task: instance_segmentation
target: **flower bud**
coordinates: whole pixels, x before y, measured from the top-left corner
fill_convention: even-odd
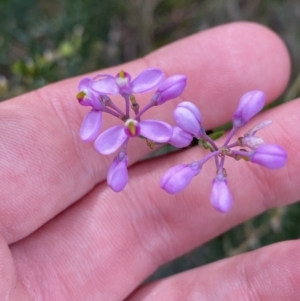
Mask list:
[[[212,185],[212,189],[210,199],[212,205],[217,211],[225,213],[229,211],[231,209],[233,200],[227,184],[227,180],[223,177],[219,175],[213,180]]]
[[[179,104],[174,111],[173,116],[176,123],[178,127],[179,127],[185,131],[190,133],[194,135],[195,137],[199,138],[201,135],[201,124],[202,118],[200,112],[196,106],[193,103],[186,101]]]
[[[114,158],[114,159],[108,171],[107,178],[107,182],[110,187],[116,192],[120,192],[124,189],[128,182],[128,173],[127,169],[128,161],[128,157],[126,153],[122,151]]]
[[[187,77],[183,75],[174,75],[164,80],[154,95],[151,101],[155,103],[155,105],[160,105],[171,99],[173,99],[181,95],[186,85]]]
[[[191,181],[193,177],[197,175],[200,172],[201,168],[200,164],[197,162],[193,162],[190,164],[183,164],[175,166],[168,170],[163,176],[161,180],[160,186],[169,193],[171,194],[175,194],[180,192],[184,190],[188,185]]]
[[[287,154],[286,152],[281,146],[273,144],[265,144],[263,145],[262,145],[252,152],[250,159],[251,162],[256,163],[270,169],[277,169],[283,167],[286,163],[287,158]]]
[[[263,108],[265,101],[265,96],[264,92],[258,90],[254,90],[244,94],[240,100],[238,107],[233,116],[233,125],[236,127],[240,127],[244,125]]]

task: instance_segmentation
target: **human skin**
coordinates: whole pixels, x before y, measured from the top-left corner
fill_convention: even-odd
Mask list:
[[[251,120],[244,131],[265,120],[272,119],[274,123],[260,133],[266,142],[281,144],[288,153],[287,166],[273,172],[251,163],[227,161],[228,183],[234,199],[233,207],[229,213],[221,214],[213,209],[209,200],[214,167],[204,168],[184,192],[176,195],[169,195],[159,187],[159,181],[165,171],[176,164],[187,163],[202,157],[205,151],[196,147],[157,159],[135,163],[151,151],[141,139],[132,139],[127,147],[130,160],[129,183],[122,193],[114,193],[105,182],[106,173],[113,156],[103,156],[96,152],[92,143],[88,144],[81,141],[78,134],[81,122],[89,109],[80,106],[75,97],[80,76],[56,83],[0,104],[0,144],[1,148],[0,169],[0,300],[18,301],[37,300],[75,301],[124,300],[130,301],[199,300],[298,300],[300,277],[300,242],[296,240],[279,243],[248,253],[227,259],[144,286],[139,285],[161,265],[206,242],[232,227],[272,207],[290,204],[299,199],[300,165],[299,147],[300,101],[295,100],[260,114]],[[148,67],[160,67],[167,75],[186,74],[189,82],[180,99],[170,101],[145,113],[147,117],[163,120],[172,124],[172,111],[181,100],[191,100],[200,108],[205,128],[213,128],[230,120],[242,94],[253,89],[265,91],[268,104],[278,97],[286,87],[290,71],[290,59],[285,46],[275,34],[261,25],[250,23],[233,23],[205,31],[171,44],[141,59],[102,71],[114,75],[122,69],[135,76]],[[115,125],[116,119],[104,116],[104,128]],[[147,102],[147,96],[136,97],[141,106]]]

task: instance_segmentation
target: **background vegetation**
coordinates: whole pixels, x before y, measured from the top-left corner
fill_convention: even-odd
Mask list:
[[[300,1],[296,0],[153,0],[111,0],[107,1],[91,0],[0,0],[0,101],[54,81],[123,62],[139,57],[165,44],[201,30],[220,24],[240,20],[255,21],[266,25],[278,33],[288,45],[292,59],[293,70],[289,87],[283,97],[277,100],[277,104],[300,96]],[[152,279],[162,277],[226,257],[257,248],[275,242],[300,237],[300,203],[283,208],[273,209],[241,225],[177,260],[162,267],[153,275]]]

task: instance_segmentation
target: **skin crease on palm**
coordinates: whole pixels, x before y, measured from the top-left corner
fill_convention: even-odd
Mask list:
[[[201,158],[204,153],[199,147],[150,161],[135,163],[151,151],[142,140],[134,139],[130,140],[128,152],[130,159],[129,184],[122,193],[114,193],[107,185],[105,179],[107,170],[113,156],[104,157],[95,151],[92,143],[88,144],[80,140],[78,132],[82,121],[89,108],[79,106],[75,98],[80,77],[62,81],[0,104],[1,157],[0,162],[1,181],[0,186],[0,301],[50,301],[103,301],[222,300],[299,300],[300,268],[300,241],[287,241],[224,260],[147,285],[139,285],[161,265],[204,243],[232,227],[272,207],[289,204],[299,199],[300,165],[299,147],[300,101],[295,100],[255,116],[240,133],[265,120],[272,119],[274,123],[260,133],[266,142],[282,145],[288,153],[287,166],[275,172],[247,162],[227,161],[228,183],[235,202],[229,214],[217,213],[210,204],[209,198],[214,169],[209,163],[183,193],[170,196],[158,186],[163,173],[172,166]],[[180,100],[191,100],[200,108],[205,128],[212,128],[229,121],[242,94],[250,90],[264,90],[269,104],[283,92],[289,79],[290,61],[286,47],[274,33],[260,25],[249,23],[234,23],[201,32],[160,49],[142,59],[103,71],[114,75],[122,69],[135,76],[148,67],[160,67],[167,75],[184,74],[188,76],[188,84],[182,96],[163,105],[149,110],[144,118],[161,119],[172,124],[172,111]],[[104,129],[112,125],[117,120],[104,117]],[[148,97],[138,96],[139,105],[145,104]]]

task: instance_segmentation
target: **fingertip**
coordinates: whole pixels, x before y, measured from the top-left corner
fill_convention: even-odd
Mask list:
[[[267,103],[277,98],[285,89],[289,79],[291,66],[289,54],[287,48],[279,36],[268,28],[260,24],[248,22],[236,22],[205,30],[166,46],[152,53],[145,58],[148,64],[159,66],[169,74],[184,73],[189,78],[183,97],[201,105],[201,110],[209,115],[211,124],[226,122],[226,113],[231,115],[241,96],[249,90],[262,90],[267,94]],[[211,107],[212,102],[217,109],[212,113]]]

